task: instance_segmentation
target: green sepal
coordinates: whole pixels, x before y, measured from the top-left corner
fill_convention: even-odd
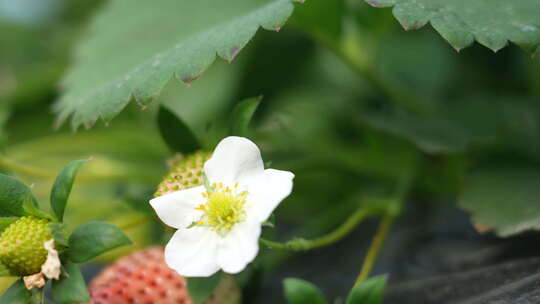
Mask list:
[[[33,293],[26,288],[22,278],[11,285],[4,293],[0,298],[0,303],[5,304],[27,304],[32,303],[31,300]]]
[[[54,220],[54,217],[53,217],[49,214],[41,210],[36,202],[33,197],[31,198],[27,198],[23,203],[23,209],[25,213],[25,215],[28,215],[37,218],[49,220]]]
[[[187,278],[187,286],[189,294],[194,304],[200,304],[209,298],[211,294],[215,291],[219,284],[222,278],[222,273],[221,271],[209,277],[199,277]]]
[[[321,291],[313,284],[303,280],[295,278],[288,278],[283,281],[284,286],[285,298],[287,299],[287,303],[292,304],[326,304],[327,302],[324,297]]]
[[[89,160],[77,160],[71,162],[65,166],[57,177],[51,190],[50,202],[51,206],[57,220],[62,222],[66,206],[77,172],[82,165]]]
[[[83,263],[105,252],[121,246],[132,244],[129,239],[120,229],[113,225],[108,223],[95,221],[83,224],[76,228],[74,232],[70,235],[68,243],[69,245],[69,254],[68,256],[71,261],[77,263]]]
[[[67,247],[69,246],[65,228],[65,225],[61,223],[55,222],[50,222],[49,225],[51,232],[52,235],[56,245],[58,246]]]
[[[163,106],[161,106],[158,113],[158,125],[161,136],[167,145],[172,151],[179,152],[183,154],[189,154],[201,149],[201,144],[195,135],[189,127],[176,115]]]
[[[387,278],[383,275],[374,277],[354,286],[348,296],[345,304],[381,304],[383,299]]]
[[[65,267],[59,281],[53,280],[52,283],[52,295],[55,301],[60,304],[83,303],[90,302],[90,296],[88,292],[84,278],[78,266],[72,263],[67,263],[63,266]]]
[[[252,118],[262,99],[262,95],[244,100],[237,104],[232,113],[230,124],[230,135],[240,136],[247,137],[249,123],[251,122]]]

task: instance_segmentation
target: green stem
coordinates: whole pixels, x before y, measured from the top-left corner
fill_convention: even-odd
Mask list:
[[[340,240],[350,233],[364,219],[374,211],[363,208],[353,213],[343,224],[333,231],[321,237],[309,240],[310,239],[297,238],[284,243],[276,242],[261,238],[260,243],[268,248],[277,250],[300,251],[306,251],[330,245]]]
[[[381,221],[378,228],[376,235],[373,239],[363,264],[359,275],[354,285],[359,284],[365,280],[369,275],[376,261],[379,252],[389,231],[392,224],[395,218],[393,215],[385,215]]]

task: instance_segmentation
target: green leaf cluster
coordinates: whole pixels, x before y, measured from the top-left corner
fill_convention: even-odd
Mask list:
[[[284,290],[287,303],[292,304],[323,304],[328,303],[323,294],[315,285],[304,280],[293,278],[284,280]],[[383,296],[387,280],[385,276],[377,276],[356,284],[350,291],[345,302],[347,304],[382,304]],[[338,298],[335,303],[342,303]]]
[[[61,258],[63,267],[61,276],[59,280],[52,280],[52,293],[55,300],[61,304],[65,304],[85,302],[90,300],[86,284],[78,267],[74,263],[83,263],[111,249],[132,243],[119,228],[104,222],[91,222],[80,225],[67,239],[64,226],[62,222],[71,190],[78,170],[87,160],[78,160],[70,163],[61,171],[53,185],[50,202],[52,215],[40,210],[36,200],[27,186],[13,177],[0,173],[0,208],[3,216],[0,220],[2,230],[22,216],[29,216],[43,218],[51,221],[49,225],[57,248],[62,254]],[[23,283],[21,279],[11,286],[0,298],[1,303],[41,303],[44,293],[40,290],[27,290]],[[10,275],[7,271],[6,276]]]

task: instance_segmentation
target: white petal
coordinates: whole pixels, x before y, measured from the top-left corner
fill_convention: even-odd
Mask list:
[[[161,220],[169,226],[176,228],[185,228],[200,218],[201,212],[194,208],[203,203],[207,200],[201,194],[207,190],[202,186],[198,187],[195,187],[184,190],[174,192],[155,198],[150,201],[151,206],[152,206]]]
[[[173,269],[181,275],[188,277],[205,277],[210,276],[219,270],[217,258],[217,250],[219,242],[219,238],[218,234],[204,227],[195,227],[187,229],[181,229],[175,232],[165,249],[165,260],[169,267]]]
[[[241,182],[261,173],[264,169],[264,167],[260,152],[257,146],[247,138],[231,136],[224,139],[218,144],[213,153],[211,158],[204,164],[204,171],[207,177],[210,182],[222,182],[231,185],[237,182]]]
[[[259,245],[258,241],[261,233],[261,227],[260,223],[251,221],[253,222],[243,222],[236,225],[225,237],[221,239],[220,245],[218,251],[218,261],[220,266],[225,272],[233,274],[241,272],[256,257],[259,250]]]
[[[272,169],[267,169],[261,174],[249,182],[247,203],[246,208],[247,216],[256,218],[261,223],[267,220],[279,203],[289,195],[292,191],[294,174],[288,171],[284,171]]]

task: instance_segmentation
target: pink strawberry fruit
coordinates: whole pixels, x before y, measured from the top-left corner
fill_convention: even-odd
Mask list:
[[[187,289],[187,280],[168,267],[164,260],[163,247],[152,247],[132,254],[122,258],[102,271],[90,284],[90,292],[93,304],[193,304]],[[229,276],[223,276],[222,280],[215,291],[204,304],[240,304],[240,291],[233,278]]]

